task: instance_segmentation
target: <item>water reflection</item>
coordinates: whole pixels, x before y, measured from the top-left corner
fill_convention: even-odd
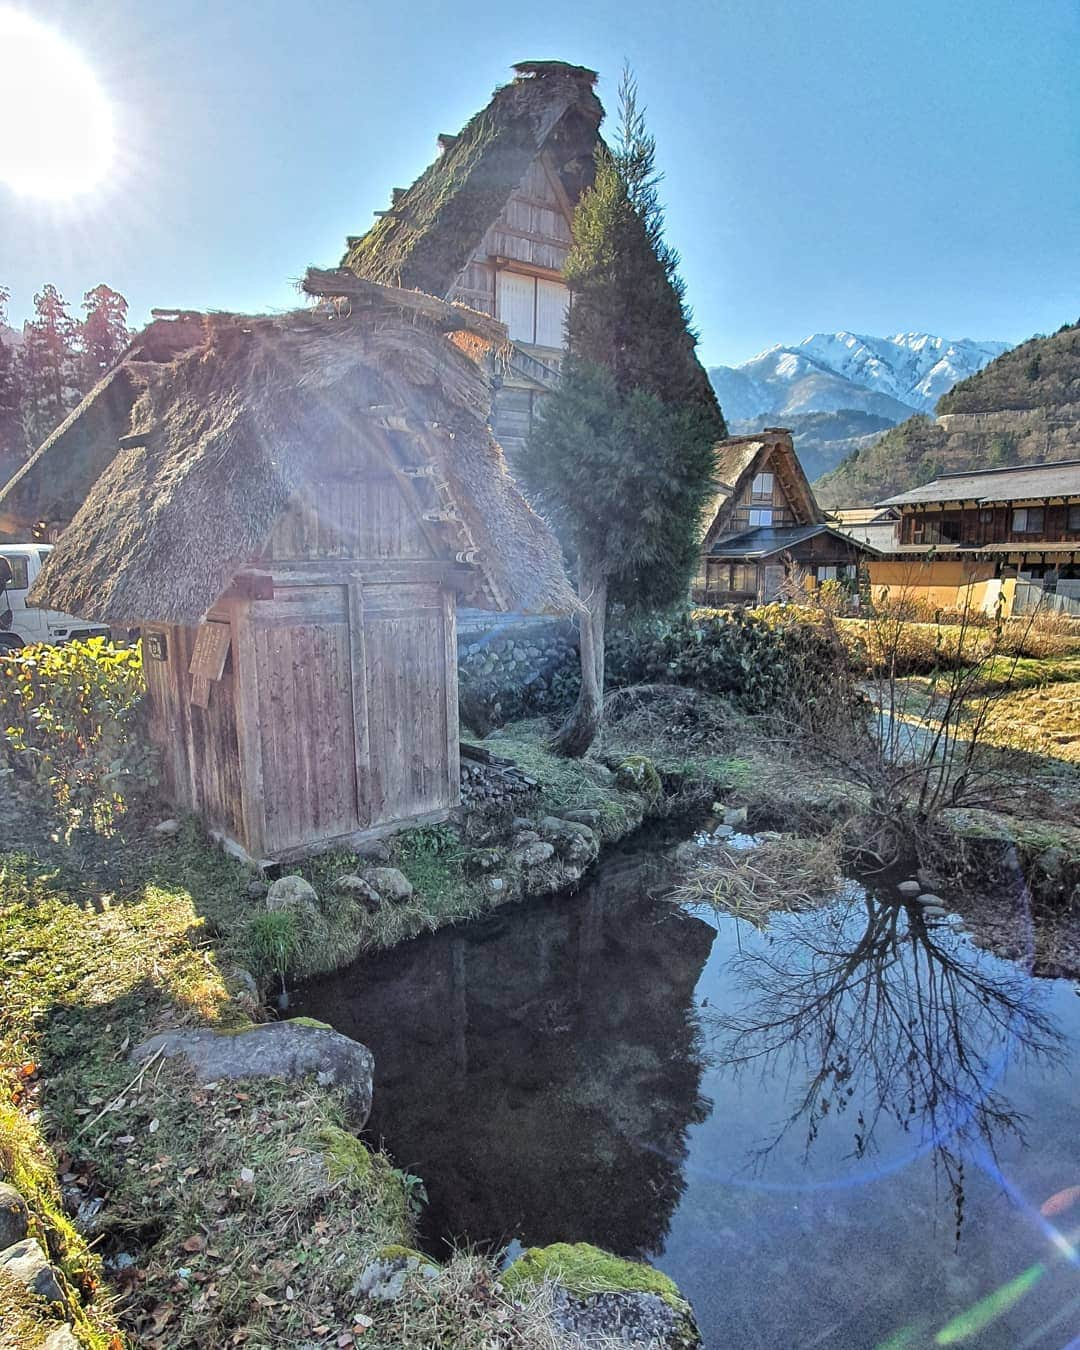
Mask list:
[[[645,853],[612,859],[579,896],[532,904],[468,929],[440,933],[356,966],[301,994],[302,1009],[365,1042],[376,1055],[375,1110],[368,1130],[384,1135],[398,1162],[424,1176],[431,1199],[427,1238],[457,1237],[492,1246],[517,1236],[535,1245],[572,1238],[630,1255],[659,1253],[683,1190],[687,1131],[708,1116],[711,1105],[700,1093],[703,1060],[693,994],[716,934],[710,925],[648,897],[663,880],[663,865]]]
[[[963,1210],[964,1156],[978,1142],[993,1154],[1003,1135],[1021,1135],[1024,1117],[1009,1103],[1003,1084],[1006,1068],[1057,1061],[1064,1043],[1035,983],[1023,970],[974,947],[945,924],[925,920],[917,910],[882,901],[852,884],[844,902],[816,911],[776,920],[761,941],[732,958],[726,970],[733,986],[725,1007],[710,1011],[716,1073],[740,1076],[754,1069],[775,1083],[779,1075],[788,1086],[781,1120],[751,1153],[748,1164],[756,1176],[768,1177],[770,1160],[797,1129],[804,1164],[823,1133],[846,1142],[845,1161],[878,1158],[866,1179],[929,1151],[943,1170],[955,1201],[958,1230]]]

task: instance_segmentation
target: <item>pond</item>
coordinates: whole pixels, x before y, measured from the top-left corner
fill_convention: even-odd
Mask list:
[[[828,907],[775,919],[764,934],[723,914],[687,912],[662,899],[672,876],[659,848],[644,843],[609,856],[579,893],[509,908],[489,920],[433,935],[356,964],[298,994],[299,1009],[366,1043],[376,1055],[375,1104],[368,1132],[428,1184],[425,1243],[436,1254],[454,1239],[490,1249],[577,1240],[650,1261],[673,1277],[695,1308],[708,1347],[1065,1346],[1080,1332],[1080,1280],[1072,1238],[1080,1238],[1080,1146],[1075,1095],[1080,1004],[1070,982],[1041,980],[977,947],[950,923],[927,923],[894,898],[851,881]]]

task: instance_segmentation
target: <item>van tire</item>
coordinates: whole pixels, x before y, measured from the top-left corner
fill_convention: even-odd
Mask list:
[[[5,631],[0,633],[0,654],[10,653],[19,650],[25,645],[20,637],[14,632]]]

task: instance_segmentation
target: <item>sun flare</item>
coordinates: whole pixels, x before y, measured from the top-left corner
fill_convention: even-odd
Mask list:
[[[108,98],[86,60],[57,33],[20,10],[0,6],[0,58],[6,115],[0,122],[0,180],[19,195],[58,199],[84,194],[102,184],[111,168],[114,154],[113,114]]]

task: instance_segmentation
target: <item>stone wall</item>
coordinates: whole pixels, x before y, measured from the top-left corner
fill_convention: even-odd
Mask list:
[[[492,727],[523,717],[561,713],[577,694],[578,634],[575,625],[565,620],[462,611],[458,624],[458,665],[461,714],[464,725],[481,736]]]

